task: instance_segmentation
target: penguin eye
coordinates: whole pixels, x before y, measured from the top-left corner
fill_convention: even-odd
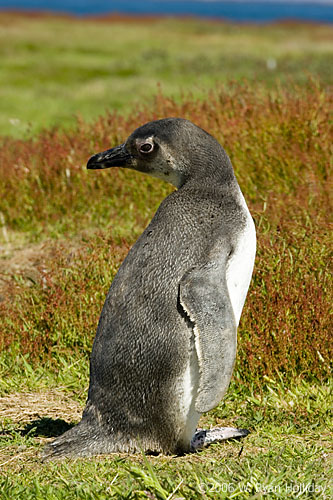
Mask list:
[[[139,150],[142,153],[146,154],[152,152],[154,147],[152,143],[148,142],[141,144]]]

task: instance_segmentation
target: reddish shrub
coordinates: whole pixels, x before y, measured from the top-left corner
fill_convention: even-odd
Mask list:
[[[310,81],[307,86],[289,91],[278,88],[268,94],[246,86],[234,83],[210,93],[205,102],[189,98],[178,104],[160,94],[153,108],[141,110],[125,119],[115,114],[106,114],[90,126],[79,119],[75,132],[47,131],[30,141],[3,140],[0,156],[0,209],[9,227],[32,232],[37,235],[79,231],[84,227],[113,225],[111,233],[124,234],[130,244],[150,219],[157,204],[171,189],[164,184],[139,174],[116,170],[110,176],[108,172],[87,172],[84,166],[89,155],[123,141],[134,128],[147,121],[167,116],[184,116],[211,132],[224,146],[231,157],[240,184],[257,224],[258,252],[253,280],[242,318],[239,333],[238,371],[244,379],[259,381],[263,374],[272,375],[277,371],[291,377],[295,375],[326,377],[329,373],[329,360],[332,355],[330,337],[330,305],[332,301],[331,277],[328,269],[330,241],[328,231],[330,207],[332,129],[329,124],[329,112],[332,107],[332,93]],[[117,266],[129,247],[109,240],[105,233],[98,238],[88,238],[74,262],[67,264],[66,247],[59,247],[59,256],[50,262],[43,282],[28,291],[22,286],[9,295],[11,299],[0,303],[1,313],[0,342],[11,352],[16,348],[38,359],[60,351],[89,351],[104,297]]]

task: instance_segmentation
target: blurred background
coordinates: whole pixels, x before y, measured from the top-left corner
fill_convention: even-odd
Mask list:
[[[331,8],[332,0],[233,0],[226,1],[220,0],[147,0],[143,2],[135,0],[27,0],[1,0],[0,7],[30,10],[37,10],[65,12],[81,15],[87,15],[96,14],[103,15],[116,12],[129,14],[176,15],[194,15],[202,17],[216,17],[239,21],[250,21],[259,22],[290,18],[325,22],[332,19],[333,14]]]
[[[297,83],[303,83],[310,77],[319,78],[325,84],[331,84],[333,79],[333,2],[329,0],[313,1],[197,1],[175,0],[168,1],[108,0],[0,0],[0,97],[1,103],[0,134],[18,137],[27,137],[45,127],[55,126],[68,127],[75,123],[75,116],[79,115],[88,120],[108,110],[119,110],[125,116],[138,106],[152,102],[152,97],[161,89],[163,93],[176,99],[189,92],[195,97],[203,96],[210,88],[228,81],[246,79],[258,87],[271,88],[277,81],[286,86],[292,80]]]

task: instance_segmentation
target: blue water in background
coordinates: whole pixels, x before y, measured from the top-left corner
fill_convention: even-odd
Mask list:
[[[305,2],[295,0],[287,2],[266,1],[258,2],[219,1],[163,0],[43,0],[0,0],[0,9],[28,10],[49,11],[67,13],[78,15],[98,15],[114,13],[119,13],[135,15],[190,15],[203,17],[222,18],[234,21],[251,22],[266,22],[284,19],[293,19],[333,23],[333,0]]]

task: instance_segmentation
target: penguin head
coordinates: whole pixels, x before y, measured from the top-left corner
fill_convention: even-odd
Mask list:
[[[135,130],[123,144],[92,156],[87,163],[87,169],[101,169],[113,167],[123,167],[132,169],[142,172],[169,182],[178,188],[182,186],[187,180],[196,176],[208,176],[214,172],[222,170],[233,175],[232,167],[229,159],[222,147],[212,136],[191,122],[181,118],[168,118],[149,122]]]

